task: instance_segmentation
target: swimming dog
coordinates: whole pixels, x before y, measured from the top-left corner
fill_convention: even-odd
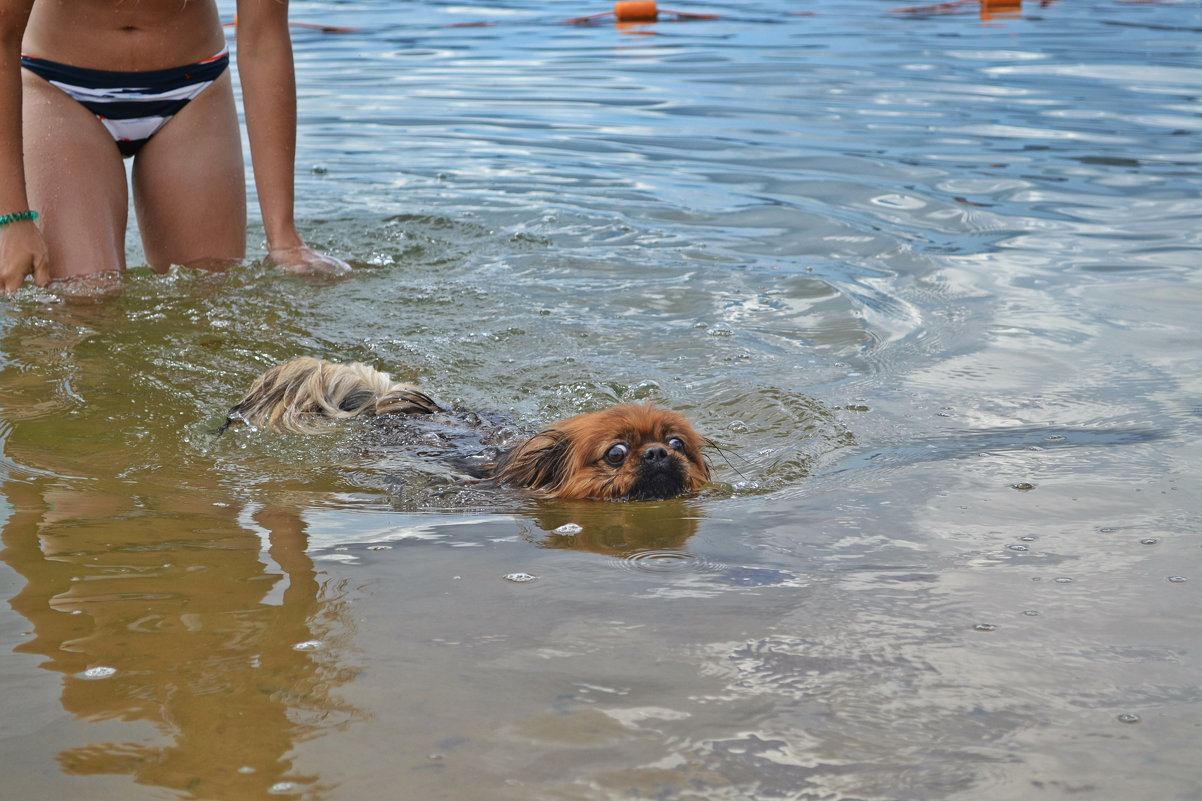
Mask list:
[[[528,439],[471,468],[471,475],[565,499],[648,500],[665,499],[696,491],[709,481],[710,470],[702,450],[707,442],[680,413],[639,402],[584,414],[549,424]],[[230,409],[223,430],[238,421],[277,431],[312,433],[335,420],[367,416],[434,414],[447,411],[423,392],[363,363],[339,364],[305,356],[270,369],[256,380],[243,400]]]

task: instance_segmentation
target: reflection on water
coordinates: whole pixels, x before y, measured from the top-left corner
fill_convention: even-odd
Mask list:
[[[525,536],[543,547],[569,549],[616,557],[635,558],[648,553],[681,551],[697,529],[704,512],[686,500],[635,504],[601,504],[582,502],[560,503],[544,503],[530,516],[535,528]]]
[[[295,20],[353,31],[294,28],[301,98],[298,210],[308,241],[357,265],[351,279],[326,285],[279,275],[253,262],[221,275],[140,270],[84,288],[26,289],[0,307],[0,585],[10,603],[0,613],[1,766],[12,798],[391,798],[605,799],[1190,798],[1196,795],[1202,518],[1197,367],[1200,13],[1194,4],[987,2],[926,4],[901,14],[898,2],[680,4],[719,19],[630,26],[560,24],[608,7],[415,3],[293,1]],[[464,483],[439,457],[582,411],[644,398],[683,412],[712,443],[713,484],[695,497],[664,503],[563,503]],[[460,416],[409,427],[389,445],[363,420],[309,438],[242,429],[215,437],[225,411],[264,368],[304,354],[371,363],[428,391]]]
[[[122,739],[65,748],[56,757],[67,774],[129,774],[137,783],[216,798],[294,795],[318,779],[294,768],[290,753],[297,742],[356,713],[335,692],[355,671],[340,652],[347,632],[343,605],[336,591],[319,585],[296,514],[263,510],[255,521],[270,532],[267,550],[256,533],[240,530],[230,510],[177,497],[168,512],[148,510],[140,500],[38,479],[6,482],[3,491],[13,509],[3,529],[3,561],[26,582],[9,604],[34,627],[15,653],[41,655],[40,668],[62,675],[62,709],[79,720],[148,723],[150,730],[127,725]]]

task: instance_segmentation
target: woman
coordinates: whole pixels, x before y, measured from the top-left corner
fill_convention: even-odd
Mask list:
[[[173,264],[221,270],[244,259],[246,247],[246,193],[241,141],[222,23],[213,0],[0,0],[0,292],[13,293],[30,274],[38,285],[65,278],[123,269],[129,190],[123,158],[131,157],[134,204],[148,264],[160,273]],[[286,0],[238,0],[237,60],[253,168],[271,262],[288,271],[338,273],[350,270],[348,264],[305,247],[293,220],[296,95]]]

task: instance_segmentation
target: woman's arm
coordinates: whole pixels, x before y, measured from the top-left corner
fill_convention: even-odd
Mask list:
[[[298,272],[342,273],[351,270],[345,262],[316,252],[306,246],[296,229],[294,217],[294,180],[297,118],[295,74],[288,20],[288,0],[237,0],[237,59],[255,182],[267,238],[269,259],[283,269]]]
[[[28,210],[22,143],[22,99],[20,55],[22,37],[34,0],[0,0],[0,217]],[[35,223],[29,220],[19,220],[0,225],[0,293],[9,294],[17,290],[27,275],[32,274],[37,285],[45,285],[49,280],[49,262],[45,243]]]

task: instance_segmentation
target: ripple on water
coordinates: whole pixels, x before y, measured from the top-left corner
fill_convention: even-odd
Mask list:
[[[642,551],[622,556],[618,562],[619,566],[633,572],[656,573],[704,573],[713,569],[713,565],[697,555],[686,551],[665,549]]]
[[[684,576],[703,575],[709,576],[718,582],[739,587],[758,587],[777,586],[795,583],[799,577],[789,572],[775,569],[740,565],[727,565],[697,554],[681,550],[664,549],[642,551],[621,557],[618,562],[620,567],[631,572],[658,574],[676,574]]]

